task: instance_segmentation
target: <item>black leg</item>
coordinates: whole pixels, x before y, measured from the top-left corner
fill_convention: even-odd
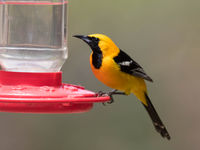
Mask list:
[[[108,94],[109,96],[116,95],[127,95],[123,92],[119,92],[119,91],[114,89],[114,91],[113,89],[110,93],[109,91]]]

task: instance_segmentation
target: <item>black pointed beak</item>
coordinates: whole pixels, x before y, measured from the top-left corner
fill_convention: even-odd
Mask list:
[[[92,42],[91,40],[88,36],[80,35],[75,35],[72,37],[74,37],[78,38],[82,40],[88,44]]]

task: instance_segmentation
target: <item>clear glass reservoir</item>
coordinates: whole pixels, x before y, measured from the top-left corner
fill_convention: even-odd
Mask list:
[[[64,62],[67,58],[67,1],[63,0],[42,0],[44,1],[36,0],[38,1],[30,0],[16,0],[12,1],[8,0],[0,0],[0,65],[2,69],[7,71],[28,72],[56,72],[60,70]]]

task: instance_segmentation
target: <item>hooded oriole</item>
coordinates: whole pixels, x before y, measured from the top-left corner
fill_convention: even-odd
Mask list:
[[[156,130],[160,133],[162,137],[165,137],[170,140],[170,136],[166,128],[162,122],[150,100],[147,94],[146,84],[144,80],[153,81],[144,71],[142,67],[124,52],[116,46],[116,45],[110,38],[105,35],[101,34],[92,34],[87,36],[79,35],[73,36],[81,39],[89,45],[92,50],[90,57],[90,64],[93,72],[97,79],[98,79],[106,85],[116,90],[111,94],[120,94],[115,91],[119,90],[123,92],[127,95],[132,93],[141,101],[148,113],[151,119]]]

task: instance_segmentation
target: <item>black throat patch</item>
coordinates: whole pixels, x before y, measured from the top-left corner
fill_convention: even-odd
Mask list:
[[[95,68],[98,69],[101,67],[102,63],[102,52],[99,46],[98,47],[99,42],[99,39],[94,37],[90,37],[91,43],[90,41],[89,45],[91,48],[93,52],[92,57],[92,63]]]
[[[102,53],[98,53],[93,51],[92,58],[92,63],[95,68],[98,69],[101,67],[102,63]]]

